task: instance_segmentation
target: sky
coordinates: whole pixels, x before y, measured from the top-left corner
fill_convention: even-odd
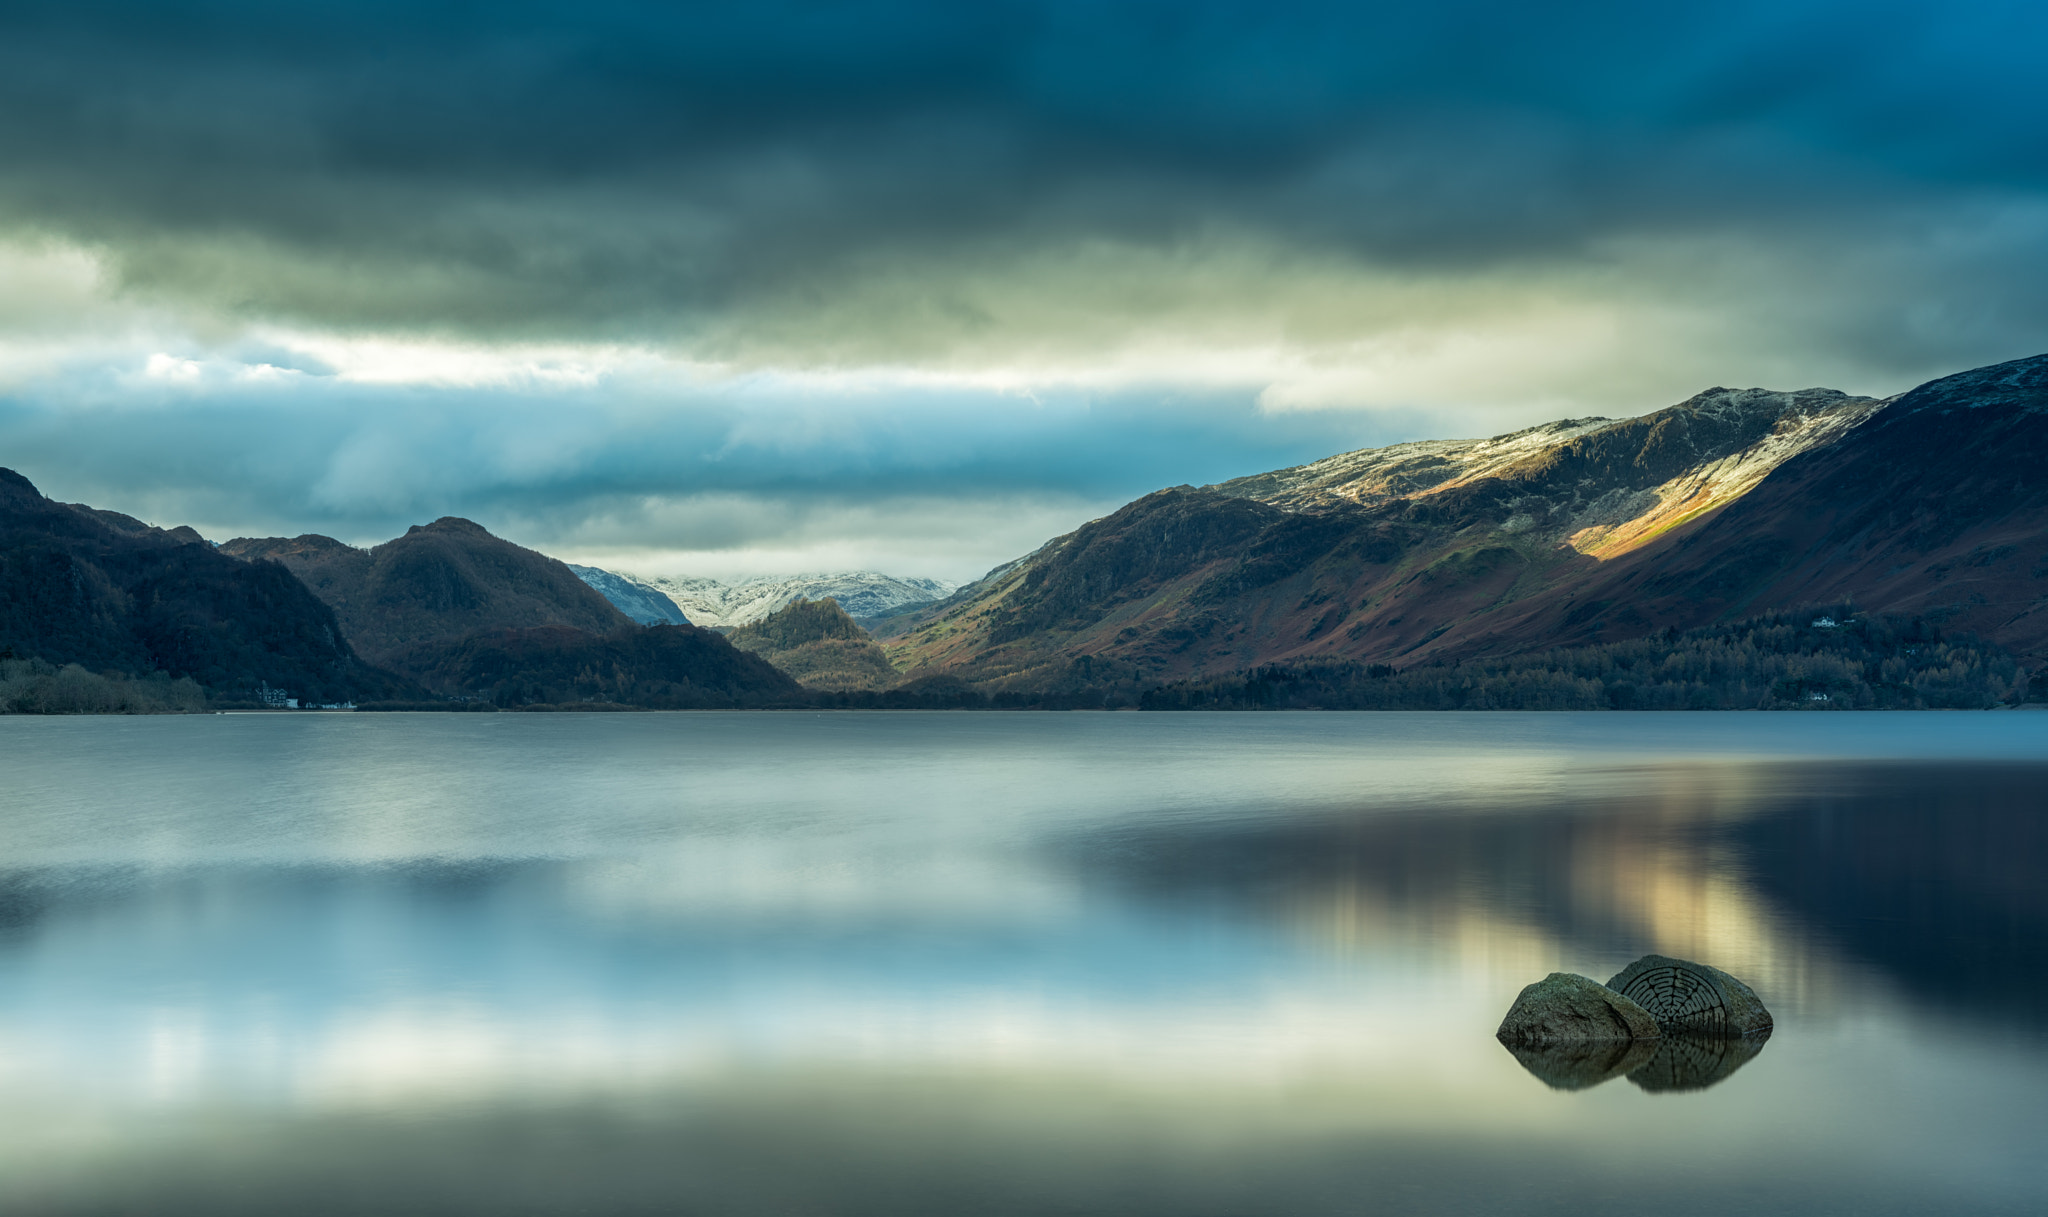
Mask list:
[[[2048,349],[2048,7],[2009,2],[1428,3],[1159,0],[758,0],[752,3],[12,0],[0,14],[0,459],[50,494],[225,538],[317,532],[368,545],[449,513],[560,557],[641,573],[733,576],[863,568],[964,580],[1159,486],[1205,483],[1399,440],[1495,434],[1555,418],[1642,413],[1719,385],[1896,393],[1937,375]]]

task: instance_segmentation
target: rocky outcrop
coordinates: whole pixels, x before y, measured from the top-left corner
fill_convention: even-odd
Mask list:
[[[812,601],[799,599],[762,620],[735,629],[727,636],[734,647],[758,655],[808,688],[829,692],[887,689],[901,682],[901,677],[864,629],[831,598]]]
[[[1522,990],[1495,1034],[1504,1043],[1512,1045],[1545,1045],[1630,1042],[1657,1038],[1661,1033],[1657,1020],[1635,1001],[1582,975],[1554,973]]]
[[[1727,973],[1703,964],[1653,954],[1634,961],[1608,982],[1608,987],[1648,1013],[1664,1033],[1706,1038],[1736,1038],[1766,1034],[1774,1027],[1772,1016],[1751,988]]]

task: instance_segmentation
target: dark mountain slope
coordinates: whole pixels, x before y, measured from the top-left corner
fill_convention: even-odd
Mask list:
[[[249,559],[266,558],[283,563],[334,610],[347,637],[361,653],[380,662],[398,664],[404,654],[426,644],[451,642],[481,631],[560,625],[603,635],[630,624],[630,620],[559,561],[498,538],[470,521],[448,516],[367,551],[321,536],[232,540],[221,547],[221,552]]]
[[[685,625],[632,625],[603,636],[563,626],[483,631],[458,640],[425,643],[400,657],[429,687],[441,693],[486,697],[502,706],[603,702],[661,709],[738,708],[778,704],[801,704],[805,694],[797,683],[759,657],[735,648],[716,632]]]
[[[1442,441],[1370,450],[1212,487],[1162,490],[1067,535],[906,622],[892,623],[887,648],[911,677],[943,672],[997,688],[1053,688],[1084,681],[1144,681],[1234,671],[1262,663],[1337,658],[1404,663],[1481,644],[1494,616],[1577,585],[1616,560],[1739,499],[1790,457],[1837,440],[1882,404],[1822,389],[1792,393],[1717,389],[1642,418],[1570,420],[1484,441]]]
[[[563,563],[493,536],[467,519],[443,518],[367,551],[321,536],[230,541],[222,551],[250,559],[272,558],[284,563],[333,608],[351,643],[444,697],[484,697],[503,705],[606,702],[658,708],[707,708],[759,705],[802,697],[798,685],[768,663],[734,648],[719,634],[686,625],[644,627],[628,618]]]
[[[191,678],[217,693],[240,696],[265,683],[299,697],[327,701],[403,696],[411,685],[356,658],[331,611],[282,566],[272,562],[245,562],[220,554],[189,528],[160,530],[118,513],[52,502],[14,471],[0,469],[0,645],[21,656],[135,674],[160,672]]]
[[[2048,355],[1962,373],[1916,388],[1851,433],[1784,463],[1749,494],[1661,545],[1647,547],[1505,618],[1497,627],[1506,638],[1547,637],[1568,641],[1620,636],[1664,625],[1730,619],[1799,604],[1846,600],[1873,612],[1922,615],[1978,634],[2033,660],[2048,660]]]

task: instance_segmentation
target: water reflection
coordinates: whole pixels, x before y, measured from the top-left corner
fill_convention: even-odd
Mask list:
[[[1561,957],[1595,961],[1589,972],[1601,976],[1627,958],[1649,951],[1713,962],[1771,995],[1770,1004],[1812,1012],[1840,1009],[1845,969],[1875,973],[1930,1009],[2036,1034],[2048,1025],[2048,772],[2037,765],[1866,763],[1659,766],[1638,771],[1639,789],[1560,807],[1552,800],[1448,816],[1378,813],[1115,832],[1113,849],[1084,840],[1075,852],[1148,899],[1224,903],[1253,909],[1345,950],[1368,952],[1397,947],[1459,956],[1483,967],[1540,974],[1543,961]]]
[[[1681,1034],[1669,1035],[1660,1039],[1648,1060],[1628,1073],[1629,1081],[1648,1092],[1663,1092],[1703,1090],[1723,1081],[1758,1055],[1770,1037],[1766,1033],[1747,1037],[1704,1037]]]
[[[1622,1041],[1582,1041],[1544,1044],[1504,1043],[1503,1047],[1531,1074],[1553,1089],[1568,1091],[1584,1090],[1641,1069],[1659,1054],[1660,1042],[1653,1040],[1626,1040]]]
[[[1704,1037],[1674,1033],[1654,1040],[1602,1041],[1502,1045],[1526,1070],[1553,1090],[1572,1091],[1585,1090],[1623,1076],[1644,1091],[1656,1093],[1704,1090],[1723,1081],[1762,1052],[1769,1033],[1748,1037]]]
[[[2037,1046],[2040,970],[1997,984],[1999,961],[2042,958],[2043,766],[1778,760],[1786,719],[1389,716],[880,716],[632,716],[609,722],[281,721],[33,725],[41,745],[8,753],[11,800],[0,835],[0,1209],[45,1214],[432,1213],[1265,1214],[1538,1212],[1563,1195],[1585,1213],[1633,1213],[1653,1190],[1665,1212],[2021,1212],[2048,1191],[2034,1131],[2048,1120],[2048,1057]],[[1552,970],[1604,976],[1645,951],[1702,959],[1751,982],[1781,1020],[1775,1041],[1503,1056],[1490,1033],[1517,990]],[[1947,716],[1911,728],[1953,750],[1997,716]]]

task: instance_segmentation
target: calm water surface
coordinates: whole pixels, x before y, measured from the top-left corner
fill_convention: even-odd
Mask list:
[[[1928,715],[400,715],[0,720],[0,1210],[39,1214],[933,1214],[1786,1213],[2042,1213],[2048,1194],[2048,713]],[[1712,962],[1750,981],[1779,1019],[1762,1053],[1659,1090],[1648,1074],[1553,1090],[1490,1038],[1518,989],[1554,969],[1605,977],[1649,950]]]

